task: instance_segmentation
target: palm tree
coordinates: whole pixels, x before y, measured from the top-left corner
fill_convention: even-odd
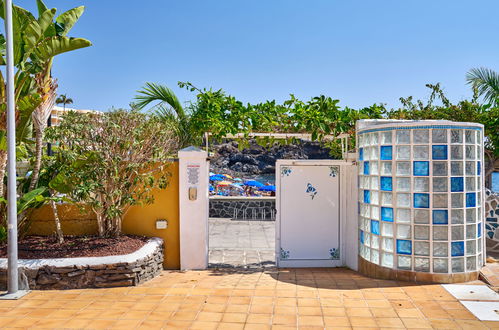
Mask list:
[[[61,94],[63,95],[59,95],[56,100],[56,104],[62,104],[63,106],[64,111],[67,104],[73,104],[73,99],[67,97],[67,94]]]
[[[466,75],[466,79],[468,84],[472,86],[475,91],[478,95],[483,97],[484,101],[491,104],[493,106],[499,106],[499,73],[491,69],[482,67],[480,68],[474,68],[469,71]]]
[[[135,98],[136,102],[132,105],[141,110],[151,103],[157,103],[149,110],[164,121],[166,125],[178,138],[180,148],[186,147],[190,145],[195,145],[199,143],[199,137],[193,134],[191,127],[191,117],[187,114],[174,92],[166,86],[149,82],[140,90],[136,92],[139,93]]]

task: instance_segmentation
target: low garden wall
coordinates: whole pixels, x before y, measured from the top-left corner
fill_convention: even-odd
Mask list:
[[[209,217],[214,218],[228,218],[254,220],[275,220],[275,197],[258,197],[220,196],[210,197],[209,204]]]
[[[494,193],[487,189],[486,191],[485,208],[485,232],[487,252],[492,252],[497,255],[499,252],[499,193]]]
[[[26,288],[40,290],[93,288],[103,288],[129,286],[136,286],[159,275],[163,268],[163,240],[159,238],[151,238],[142,248],[135,252],[127,255],[103,257],[95,257],[75,258],[19,260],[19,270],[21,278],[21,287]],[[7,282],[7,259],[0,257],[0,290],[5,290]]]

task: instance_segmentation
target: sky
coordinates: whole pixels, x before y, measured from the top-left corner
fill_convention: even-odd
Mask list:
[[[499,0],[376,0],[254,0],[250,1],[234,0],[45,0],[48,7],[55,7],[60,12],[83,4],[86,8],[85,13],[69,35],[92,40],[92,47],[56,57],[53,74],[58,80],[60,94],[66,94],[74,100],[74,108],[108,110],[113,107],[126,107],[146,81],[160,83],[171,87],[183,103],[195,100],[195,95],[177,86],[177,81],[188,81],[201,88],[223,89],[243,102],[255,103],[273,99],[282,103],[291,93],[304,100],[323,94],[340,100],[340,105],[356,108],[382,103],[392,107],[399,106],[399,98],[411,95],[425,100],[429,95],[425,83],[441,83],[452,102],[471,97],[470,87],[466,85],[465,75],[470,68],[483,66],[499,71]],[[13,0],[16,5],[35,11],[35,0]]]

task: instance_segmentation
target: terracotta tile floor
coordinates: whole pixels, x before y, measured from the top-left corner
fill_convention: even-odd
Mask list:
[[[388,329],[403,328],[478,329],[499,328],[499,323],[479,321],[440,285],[420,285],[392,281],[372,280],[347,269],[305,269],[256,271],[252,272],[231,269],[223,271],[200,271],[180,272],[166,271],[159,277],[139,287],[127,288],[56,291],[35,291],[18,301],[0,301],[0,328],[83,328],[96,329],[113,328],[188,329],[313,329],[384,328]]]

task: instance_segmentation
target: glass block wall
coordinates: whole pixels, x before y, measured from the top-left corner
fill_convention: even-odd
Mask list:
[[[435,121],[368,121],[359,121],[357,133],[359,169],[359,222],[360,256],[367,261],[391,269],[433,273],[459,273],[475,271],[480,268],[484,261],[483,244],[483,180],[482,175],[483,143],[483,127],[478,124]]]

